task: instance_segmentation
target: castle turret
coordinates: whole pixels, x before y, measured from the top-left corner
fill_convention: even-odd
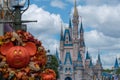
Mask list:
[[[97,76],[96,75],[97,79],[101,79],[102,69],[103,69],[101,61],[100,54],[98,54],[98,58],[97,62],[95,66],[95,70],[94,70]]]
[[[76,40],[78,39],[78,30],[79,18],[78,12],[76,4],[76,0],[75,0],[74,9],[73,18],[72,23],[73,21],[73,39]]]
[[[85,68],[89,68],[89,66],[91,58],[88,52],[88,50],[86,54],[85,64]]]
[[[60,59],[59,58],[59,54],[57,49],[56,47],[56,51],[55,55],[57,59],[58,63]]]
[[[85,59],[85,48],[84,35],[84,31],[82,23],[82,17],[81,19],[80,32],[79,47],[82,57],[83,60]],[[83,65],[85,62],[83,61]]]
[[[74,68],[76,73],[75,77],[79,78],[79,80],[83,80],[83,76],[84,72],[83,73],[84,70],[83,63],[80,51],[78,51],[78,55],[77,60],[74,64]]]
[[[61,23],[61,27],[60,40],[60,57],[63,59],[64,54],[63,53],[64,42],[63,31],[63,27]]]
[[[68,28],[65,29],[64,38],[63,36],[64,40],[63,38],[64,42],[64,46],[70,46],[71,45],[72,47],[72,39],[70,35],[70,32]]]
[[[73,72],[72,67],[72,60],[70,52],[66,52],[64,63],[64,70],[65,74],[72,74],[72,70]]]
[[[114,69],[118,69],[119,68],[119,64],[117,58],[116,58],[114,66]]]
[[[79,69],[79,70],[83,69],[83,63],[80,51],[78,51],[78,56],[76,61],[74,65],[75,69]]]
[[[80,29],[80,48],[85,48],[84,36],[84,31],[82,22],[82,18],[81,20],[81,24]],[[85,49],[83,50],[85,53]]]
[[[73,20],[72,19],[73,25],[73,33],[72,37],[73,47],[73,60],[74,62],[77,58],[77,56],[79,49],[79,45],[78,32],[79,18],[77,7],[76,2],[76,0],[75,0],[74,7]]]
[[[70,35],[72,38],[72,29],[71,18],[69,20],[69,27]]]
[[[101,66],[102,66],[101,57],[100,59],[100,54],[98,54],[98,58],[97,63],[98,64]]]

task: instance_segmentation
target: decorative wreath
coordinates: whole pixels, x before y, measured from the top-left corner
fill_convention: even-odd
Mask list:
[[[48,69],[47,72],[55,76],[48,77],[51,78],[49,79],[44,79],[45,75],[43,75],[43,73],[45,74],[46,70],[44,70],[45,65],[47,60],[46,52],[40,41],[34,38],[34,36],[28,32],[21,30],[19,30],[15,32],[7,32],[4,36],[0,36],[0,76],[2,76],[0,80],[4,78],[4,79],[13,80],[30,80],[28,79],[35,80],[33,79],[38,78],[44,80],[55,80],[56,75],[55,74],[53,70]],[[48,76],[48,75],[46,76],[47,78]],[[52,72],[49,72],[50,71]]]

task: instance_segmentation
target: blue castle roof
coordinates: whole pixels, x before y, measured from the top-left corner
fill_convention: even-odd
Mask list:
[[[56,51],[55,55],[58,61],[59,61],[59,54],[57,48]]]
[[[107,77],[108,77],[112,78],[113,75],[109,73],[105,72],[102,72],[102,76]]]
[[[66,39],[67,34],[68,36],[69,41],[72,41],[70,34],[70,33],[69,29],[65,29],[64,38],[64,42]]]
[[[92,60],[90,58],[90,62],[89,67],[92,68],[93,66]]]
[[[69,28],[72,28],[71,19],[70,17],[69,22]]]
[[[81,20],[80,32],[80,33],[84,33],[83,24],[82,26],[82,22]]]
[[[69,62],[72,66],[72,60],[70,52],[66,52],[65,61],[64,60],[64,65],[68,64],[66,63]]]
[[[87,50],[86,56],[86,60],[89,59],[91,59],[89,54]]]
[[[101,58],[100,59],[100,54],[98,54],[98,62],[101,66],[102,65]]]
[[[78,61],[82,61],[82,58],[79,50],[78,55],[77,61],[78,59]]]
[[[119,68],[119,66],[117,58],[116,57],[114,68],[117,69]]]
[[[63,26],[61,24],[61,32],[60,37],[60,41],[63,41]]]

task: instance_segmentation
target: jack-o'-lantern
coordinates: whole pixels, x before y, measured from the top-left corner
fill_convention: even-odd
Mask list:
[[[7,62],[8,63],[10,67],[17,68],[21,68],[27,66],[29,62],[30,58],[30,56],[31,56],[35,55],[36,51],[36,47],[34,43],[30,42],[28,42],[28,44],[27,42],[25,46],[15,46],[11,43],[3,44],[5,45],[1,46],[1,53],[6,56]]]
[[[29,62],[30,57],[29,54],[25,48],[21,46],[15,46],[11,48],[10,48],[7,53],[6,58],[7,58],[7,62],[11,67],[20,68],[26,66]]]

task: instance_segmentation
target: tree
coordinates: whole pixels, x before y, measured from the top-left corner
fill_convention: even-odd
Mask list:
[[[104,69],[103,72],[107,72],[110,73],[114,71],[110,69],[109,69]]]
[[[116,74],[120,74],[120,69],[119,67],[116,71]]]
[[[56,78],[58,78],[59,77],[58,68],[59,65],[57,59],[54,55],[47,55],[47,63],[45,67],[46,68],[53,69],[54,70],[56,74]]]

